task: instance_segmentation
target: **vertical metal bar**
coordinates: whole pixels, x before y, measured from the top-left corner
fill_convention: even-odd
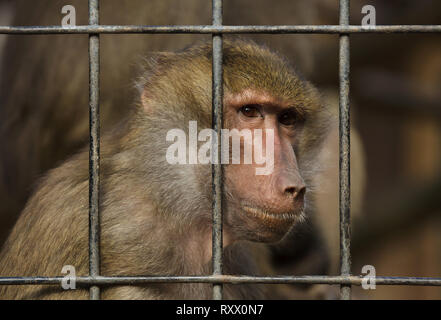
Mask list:
[[[222,34],[213,34],[212,38],[213,44],[212,79],[212,127],[217,133],[218,138],[217,151],[217,162],[213,163],[212,168],[212,183],[213,205],[212,249],[212,256],[213,274],[218,275],[222,274],[222,211],[223,185],[223,169],[221,163],[221,131],[223,124],[223,95],[222,44]],[[222,0],[212,0],[212,7],[213,13],[212,22],[214,26],[218,26],[222,25]],[[213,299],[218,300],[222,300],[222,284],[213,284]]]
[[[351,274],[350,231],[351,231],[350,216],[350,125],[349,102],[349,90],[350,84],[349,80],[350,74],[350,43],[348,34],[340,34],[339,67],[339,88],[340,92],[339,115],[339,131],[340,147],[339,170],[340,216],[340,269],[341,275],[346,276]],[[349,0],[340,0],[340,25],[346,26],[349,25]],[[346,300],[351,299],[351,285],[341,285],[340,298]]]
[[[100,229],[99,206],[99,183],[100,155],[99,151],[100,145],[100,141],[99,102],[99,61],[100,55],[99,51],[100,47],[99,38],[99,34],[89,34],[89,101],[90,139],[89,162],[89,275],[94,277],[100,274]],[[89,25],[95,25],[99,24],[99,0],[89,0]],[[90,299],[95,300],[100,299],[100,290],[98,286],[90,286]]]

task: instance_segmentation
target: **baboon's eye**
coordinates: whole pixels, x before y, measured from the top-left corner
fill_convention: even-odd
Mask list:
[[[252,105],[246,105],[240,108],[239,112],[243,114],[244,116],[249,117],[262,117],[262,113],[260,111],[260,106],[258,105],[254,105],[254,104]]]
[[[288,126],[292,126],[296,124],[300,119],[299,120],[300,117],[297,112],[293,111],[295,110],[290,110],[282,113],[279,117],[279,122],[284,125]]]

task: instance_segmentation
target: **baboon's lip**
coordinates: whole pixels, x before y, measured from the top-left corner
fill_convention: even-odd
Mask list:
[[[256,207],[252,207],[248,205],[243,205],[242,208],[245,212],[255,217],[267,220],[289,221],[293,221],[297,219],[299,215],[298,213],[292,212],[275,213],[270,211],[266,209]]]

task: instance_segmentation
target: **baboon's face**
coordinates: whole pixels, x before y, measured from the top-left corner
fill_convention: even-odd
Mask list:
[[[299,171],[295,151],[296,144],[303,126],[303,117],[295,107],[282,99],[267,93],[250,90],[246,90],[239,94],[226,96],[224,119],[231,133],[230,142],[230,164],[225,168],[227,199],[226,225],[232,230],[232,236],[249,240],[260,241],[278,241],[285,235],[294,224],[302,218],[304,205],[305,183]],[[240,155],[234,154],[234,148],[233,144],[235,139],[240,142]],[[247,152],[250,157],[247,162],[245,159]],[[232,162],[236,156],[236,163]]]
[[[232,239],[245,239],[255,241],[279,241],[293,225],[303,217],[304,201],[306,185],[299,167],[298,162],[310,157],[311,151],[321,138],[320,131],[321,121],[317,115],[322,111],[314,90],[308,83],[300,79],[284,59],[267,49],[250,42],[237,41],[233,42],[224,41],[223,50],[223,64],[224,98],[223,109],[224,129],[228,129],[228,136],[223,137],[222,151],[227,151],[227,163],[223,162],[225,170],[225,199],[224,214],[225,230]],[[197,121],[199,129],[211,127],[212,83],[211,73],[212,67],[211,46],[204,45],[179,54],[162,56],[155,60],[153,76],[145,86],[144,95],[147,113],[155,113],[155,101],[149,104],[149,99],[157,100],[168,107],[157,110],[159,114],[170,114],[170,119],[179,119],[185,123],[189,120]],[[211,194],[211,189],[208,184],[211,175],[208,166],[204,172],[195,171],[204,194]],[[207,205],[204,218],[211,222],[211,213]],[[184,191],[192,190],[187,186],[183,186]],[[229,148],[225,148],[225,141],[229,141]],[[194,194],[188,194],[189,199],[194,198]],[[235,149],[235,140],[239,150]],[[178,176],[186,176],[181,172]]]

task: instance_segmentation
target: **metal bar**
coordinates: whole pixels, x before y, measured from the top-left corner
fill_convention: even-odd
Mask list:
[[[222,63],[223,59],[222,52],[222,34],[213,34],[212,39],[213,43],[212,70],[212,128],[216,131],[218,139],[216,156],[217,156],[216,162],[212,164],[212,184],[213,206],[212,246],[212,256],[213,276],[221,275],[223,267],[222,254],[223,249],[222,225],[222,209],[223,187],[223,168],[221,162],[221,131],[223,124],[223,76]],[[212,7],[213,15],[212,20],[213,26],[218,26],[222,25],[222,0],[212,0]],[[213,300],[222,300],[223,285],[216,282],[213,286]]]
[[[363,282],[363,276],[288,276],[266,277],[240,276],[222,275],[213,275],[209,276],[120,276],[112,277],[102,276],[90,277],[84,276],[74,278],[77,285],[136,285],[152,283],[216,283],[241,284],[248,283],[271,284],[319,284],[338,285],[340,284],[361,286]],[[393,277],[377,276],[375,279],[375,285],[403,285],[426,286],[441,286],[441,278],[413,277]],[[59,285],[64,278],[60,276],[58,277],[4,277],[0,278],[0,285]]]
[[[100,228],[99,205],[99,187],[100,157],[100,141],[99,98],[99,73],[100,45],[99,34],[89,34],[89,99],[90,139],[89,164],[89,273],[91,277],[95,277],[99,275],[100,271]],[[95,25],[99,24],[99,0],[89,0],[89,25]],[[90,289],[90,299],[97,300],[100,298],[100,288],[93,285]]]
[[[347,34],[356,33],[441,33],[441,25],[385,25],[369,26],[347,25],[287,25],[273,26],[263,25],[257,26],[253,25],[245,26],[226,26],[204,25],[171,25],[167,26],[117,25],[90,25],[88,26],[65,27],[57,26],[0,26],[0,34],[99,34],[103,33],[110,34],[127,34],[132,33],[165,34],[169,33],[176,34],[210,34],[217,33],[240,34],[291,34],[295,33],[308,34],[338,34],[343,33]]]
[[[350,43],[348,34],[341,34],[339,39],[340,43],[339,54],[339,89],[340,93],[339,106],[339,139],[340,147],[339,170],[339,191],[340,223],[340,272],[341,276],[349,276],[351,272],[350,235],[351,228],[350,221],[350,125],[349,102],[349,96],[350,58]],[[340,0],[340,25],[345,26],[349,24],[349,0]],[[342,284],[340,291],[340,298],[348,301],[351,297],[351,285]]]

